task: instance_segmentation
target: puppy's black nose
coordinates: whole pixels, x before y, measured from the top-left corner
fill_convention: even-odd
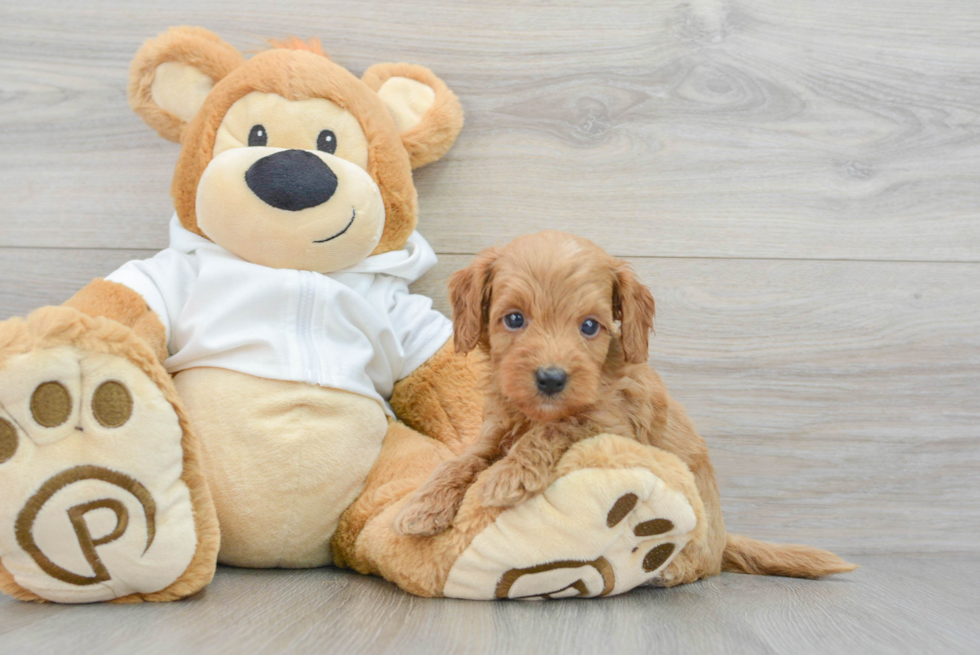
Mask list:
[[[568,375],[563,369],[555,367],[539,368],[535,373],[537,388],[546,395],[553,395],[562,391],[567,382]]]
[[[309,151],[294,149],[281,151],[257,160],[246,172],[245,177],[248,187],[265,203],[276,208],[291,211],[297,211],[319,205],[330,199],[335,192],[338,185],[338,179],[332,170],[320,157]]]

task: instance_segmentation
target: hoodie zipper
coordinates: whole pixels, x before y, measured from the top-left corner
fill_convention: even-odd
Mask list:
[[[298,340],[301,345],[301,356],[304,375],[306,382],[312,384],[320,384],[320,362],[313,334],[313,315],[315,307],[316,287],[315,274],[307,271],[299,271],[301,282],[298,317]]]

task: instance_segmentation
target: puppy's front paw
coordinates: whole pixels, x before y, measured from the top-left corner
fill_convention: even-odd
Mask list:
[[[484,483],[481,490],[481,503],[487,507],[509,507],[517,505],[540,493],[546,488],[547,480],[545,476],[540,475],[524,466],[507,460],[502,460],[488,470],[484,477]]]
[[[392,528],[396,533],[407,536],[432,536],[447,530],[451,525],[457,511],[456,505],[446,502],[441,503],[428,496],[413,496],[394,518]]]

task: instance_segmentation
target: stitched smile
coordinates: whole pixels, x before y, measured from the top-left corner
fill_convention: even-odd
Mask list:
[[[352,208],[352,215],[350,220],[346,226],[339,232],[332,236],[321,240],[316,240],[312,243],[324,243],[331,240],[336,238],[344,234],[350,227],[353,223],[355,219],[356,215],[356,209]]]

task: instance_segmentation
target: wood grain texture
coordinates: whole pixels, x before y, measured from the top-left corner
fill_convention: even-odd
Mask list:
[[[465,653],[469,654],[514,653],[785,653],[795,655],[834,653],[975,653],[980,647],[980,630],[975,619],[980,609],[980,557],[966,555],[954,557],[865,557],[860,570],[838,579],[817,582],[729,574],[676,589],[638,589],[626,595],[602,600],[565,600],[537,603],[431,600],[411,597],[382,581],[332,569],[305,571],[262,571],[222,568],[207,590],[189,600],[165,605],[83,606],[30,605],[0,597],[0,651],[7,653],[49,653],[96,652],[105,655],[196,653]]]
[[[980,267],[972,264],[669,259],[630,259],[657,299],[658,318],[651,359],[675,397],[683,403],[709,444],[718,473],[729,529],[761,538],[804,542],[858,553],[975,551],[980,521],[980,489],[975,485],[980,464],[980,398]],[[10,276],[0,282],[0,317],[23,314],[40,303],[60,303],[91,278],[104,275],[129,258],[150,256],[153,251],[112,250],[0,249],[0,257],[12,263]],[[451,272],[468,264],[469,256],[449,255],[414,288],[435,299],[436,307],[449,314],[445,283]]]
[[[201,595],[182,603],[134,606],[36,606],[0,598],[0,652],[196,653],[201,652],[479,653],[532,652],[974,653],[980,651],[980,557],[980,187],[980,4],[973,0],[812,2],[797,0],[362,1],[296,0],[274,6],[257,0],[77,1],[37,0],[0,7],[0,319],[64,300],[88,280],[166,246],[175,145],[161,141],[130,112],[124,96],[128,63],[140,42],[173,24],[203,24],[243,50],[257,50],[263,37],[320,36],[334,59],[358,72],[379,61],[414,61],[431,67],[458,93],[468,114],[466,128],[446,159],[417,171],[422,231],[441,255],[441,264],[416,286],[446,312],[445,279],[481,248],[536,229],[557,228],[582,234],[633,263],[658,300],[658,321],[651,359],[710,444],[731,531],[830,547],[864,566],[853,574],[821,583],[731,575],[672,590],[643,589],[615,599],[534,604],[433,601],[409,597],[383,581],[329,569],[297,572],[224,569]]]
[[[0,10],[0,88],[4,90],[0,190],[4,203],[0,246],[158,248],[166,244],[165,215],[176,145],[161,142],[129,111],[124,97],[127,63],[142,40],[173,24],[203,24],[246,51],[261,47],[260,36],[320,35],[337,60],[359,72],[378,60],[413,60],[433,67],[459,93],[467,111],[468,125],[448,159],[418,173],[426,231],[439,252],[470,253],[501,238],[547,227],[565,226],[622,255],[980,261],[980,119],[980,2],[963,0],[820,3],[779,0],[642,0],[610,2],[372,2],[346,3],[300,0],[274,8],[254,0],[148,3],[100,0],[69,4],[45,1],[7,4]]]
[[[980,424],[980,267],[970,264],[656,259],[631,259],[632,264],[657,299],[658,317],[650,360],[708,441],[718,475],[728,529],[776,541],[800,541],[857,552],[975,550],[980,522],[980,438],[976,427]],[[418,285],[447,313],[444,278],[468,261],[469,257],[443,257],[441,267]],[[936,532],[923,530],[923,522],[936,526]]]
[[[583,234],[632,261],[658,297],[659,319],[653,362],[710,442],[719,471],[730,528],[760,537],[809,542],[852,552],[975,551],[980,540],[980,301],[980,4],[969,0],[815,3],[798,0],[622,0],[615,2],[332,2],[300,0],[275,9],[254,0],[59,3],[40,1],[0,5],[0,319],[64,300],[88,280],[166,245],[170,179],[178,147],[158,139],[127,108],[125,92],[127,64],[141,41],[174,23],[204,24],[244,50],[261,48],[260,36],[319,35],[338,61],[358,71],[379,60],[411,60],[431,66],[457,91],[467,110],[467,126],[448,158],[416,172],[423,211],[421,229],[442,256],[440,267],[417,286],[446,311],[444,279],[482,247],[537,229],[559,228]]]
[[[39,307],[64,303],[82,287],[94,278],[106,276],[127,261],[152,257],[158,251],[129,249],[113,250],[96,249],[26,248],[0,248],[0,320],[15,316],[22,316]]]

